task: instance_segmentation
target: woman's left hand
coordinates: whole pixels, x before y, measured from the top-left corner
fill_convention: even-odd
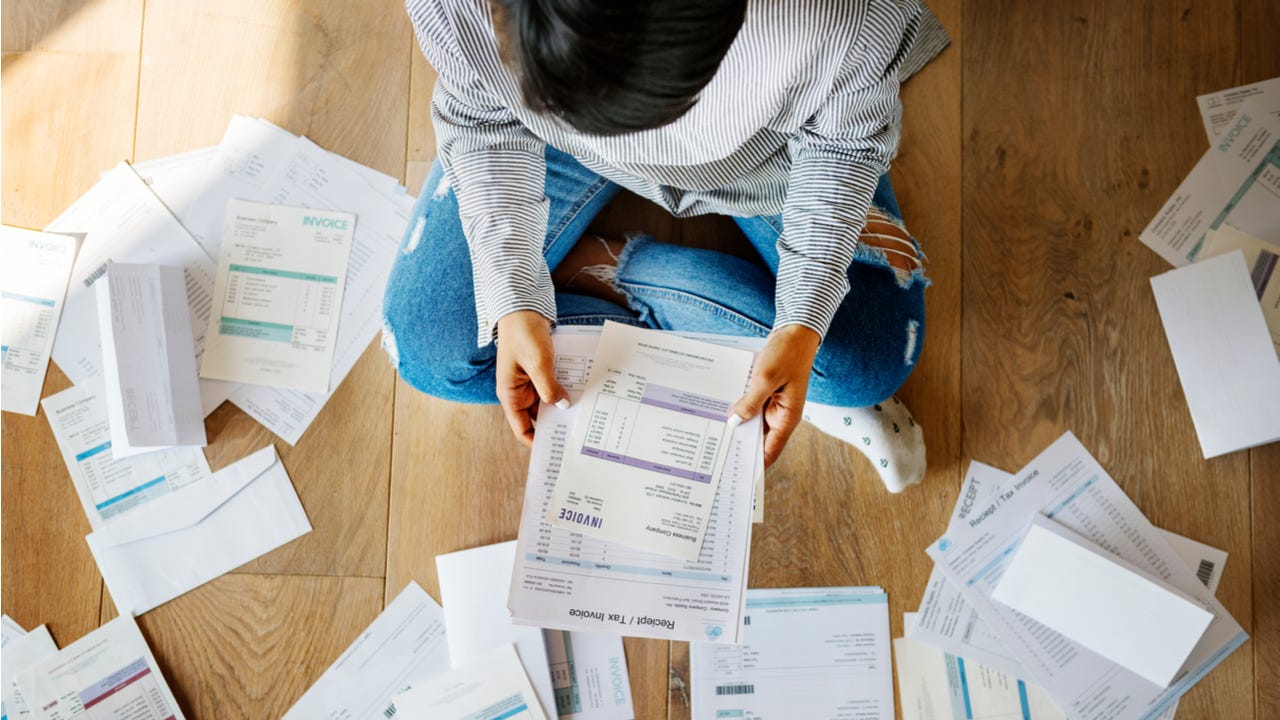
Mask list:
[[[818,332],[800,325],[789,325],[773,330],[755,363],[746,394],[734,405],[732,412],[744,421],[753,418],[762,411],[765,426],[764,445],[764,459],[767,468],[777,459],[792,433],[801,421],[810,374],[821,340]]]

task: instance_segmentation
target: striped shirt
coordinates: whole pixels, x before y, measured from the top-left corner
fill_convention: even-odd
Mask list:
[[[517,78],[501,63],[487,0],[407,0],[407,9],[426,58],[439,73],[431,103],[440,159],[455,193],[473,264],[479,346],[491,342],[498,319],[518,310],[534,310],[555,323],[554,290],[542,252],[550,206],[544,194],[546,145],[568,152],[589,169],[682,217],[710,213],[735,216],[782,215],[784,231],[778,242],[775,327],[799,323],[824,335],[849,288],[847,273],[878,178],[889,168],[900,138],[899,73],[917,61],[908,55],[923,17],[931,19],[918,0],[749,0],[743,26],[718,70],[689,113],[660,128],[608,137],[581,134],[559,119],[530,110],[522,103]]]

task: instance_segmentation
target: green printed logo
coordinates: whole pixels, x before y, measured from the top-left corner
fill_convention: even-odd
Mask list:
[[[311,226],[329,229],[347,230],[349,222],[347,219],[330,218],[326,217],[303,215],[303,222],[304,226]]]

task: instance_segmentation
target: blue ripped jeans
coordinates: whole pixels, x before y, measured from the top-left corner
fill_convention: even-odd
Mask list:
[[[437,161],[427,178],[390,276],[384,300],[383,345],[403,380],[431,396],[467,403],[495,403],[495,345],[476,348],[476,316],[471,263],[455,195],[444,180],[443,168]],[[772,327],[781,217],[734,218],[763,260],[763,265],[715,251],[671,245],[643,235],[630,240],[620,258],[615,285],[630,300],[630,307],[579,294],[556,292],[557,322],[562,325],[598,325],[607,320],[667,330],[766,337]],[[807,399],[831,405],[861,408],[885,400],[900,387],[915,366],[924,338],[924,277],[918,271],[902,284],[879,253],[861,249],[848,271],[851,289],[837,312],[815,360]],[[547,148],[546,195],[551,205],[543,252],[553,270],[584,233],[589,223],[617,193],[620,187],[590,171],[564,152]],[[875,205],[894,218],[902,217],[886,174],[881,179],[874,198]]]

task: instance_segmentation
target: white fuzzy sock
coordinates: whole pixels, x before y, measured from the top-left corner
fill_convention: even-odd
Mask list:
[[[897,493],[922,480],[926,469],[926,450],[921,428],[914,420],[905,405],[893,397],[883,403],[868,407],[838,407],[809,402],[805,404],[803,418],[825,433],[848,443],[856,448],[869,459],[888,490]]]

